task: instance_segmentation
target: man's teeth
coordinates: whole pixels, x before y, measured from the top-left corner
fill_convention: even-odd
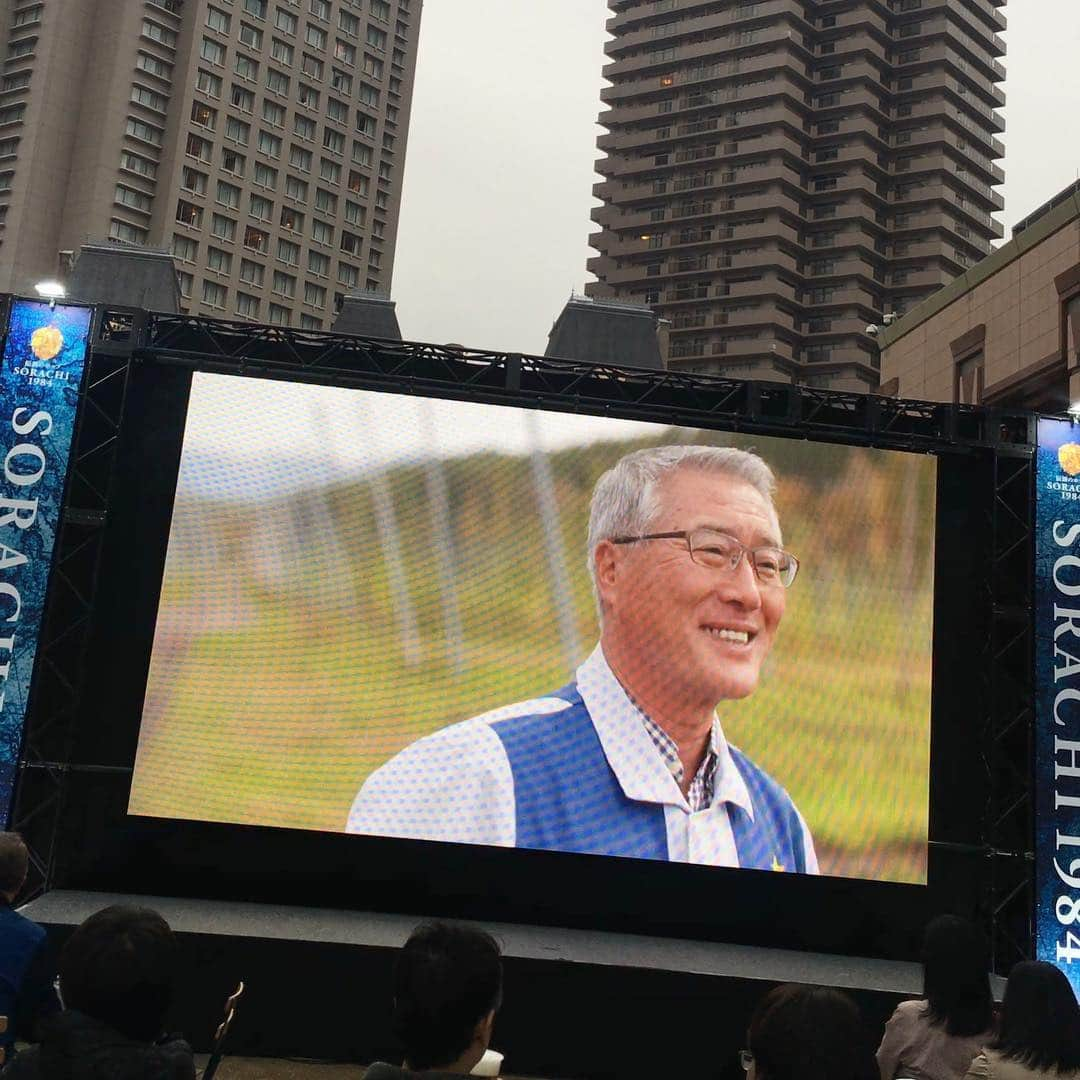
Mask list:
[[[706,627],[706,631],[712,636],[720,639],[742,644],[747,644],[749,640],[749,636],[748,632],[735,630]]]

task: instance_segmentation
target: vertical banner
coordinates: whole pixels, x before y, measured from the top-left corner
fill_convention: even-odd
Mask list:
[[[0,480],[0,826],[9,822],[29,691],[64,492],[92,314],[91,308],[18,300],[12,305],[0,373],[0,451],[3,455],[3,476]]]
[[[1036,957],[1059,966],[1080,992],[1080,723],[1080,426],[1070,420],[1039,418],[1036,478],[1035,670]]]

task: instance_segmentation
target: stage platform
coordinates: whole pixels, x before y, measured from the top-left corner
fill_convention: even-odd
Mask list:
[[[505,1003],[496,1025],[496,1045],[506,1056],[507,1074],[544,1077],[625,1077],[675,1074],[739,1076],[737,1051],[745,1045],[745,1025],[757,1000],[773,984],[788,981],[826,985],[852,992],[876,1035],[900,998],[919,994],[922,971],[917,964],[823,954],[524,925],[486,923],[502,945],[506,961]],[[248,986],[229,1045],[236,1055],[362,1063],[378,1058],[396,1060],[400,1053],[389,1033],[390,976],[395,952],[420,920],[415,916],[164,897],[56,890],[28,904],[23,912],[46,926],[57,946],[88,915],[111,903],[138,904],[158,909],[184,941],[183,981],[173,1025],[205,1051],[228,991],[242,978]]]

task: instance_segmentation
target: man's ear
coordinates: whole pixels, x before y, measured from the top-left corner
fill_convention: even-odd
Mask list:
[[[492,1010],[478,1021],[474,1033],[474,1042],[478,1044],[486,1049],[490,1044],[495,1016],[495,1011]]]
[[[596,546],[593,553],[596,584],[602,607],[606,609],[610,607],[617,581],[620,553],[617,546],[608,540],[602,540]]]

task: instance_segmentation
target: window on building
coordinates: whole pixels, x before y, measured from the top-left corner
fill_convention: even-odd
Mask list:
[[[370,181],[368,177],[361,173],[355,170],[350,170],[348,180],[348,187],[350,191],[363,197],[368,196],[370,185]]]
[[[294,50],[292,45],[282,40],[275,37],[272,41],[271,55],[274,60],[286,66],[291,67],[294,62]]]
[[[330,257],[321,252],[310,249],[308,255],[308,268],[309,272],[317,276],[324,277],[328,276],[330,269]]]
[[[274,205],[272,201],[261,195],[253,193],[250,195],[249,208],[250,215],[257,220],[266,221],[272,221],[274,212]]]
[[[263,103],[262,114],[264,120],[273,125],[279,127],[284,126],[286,115],[286,109],[283,105],[265,98]]]
[[[351,95],[352,91],[353,79],[351,75],[335,67],[331,71],[331,87],[337,92],[347,96]]]
[[[225,46],[214,40],[203,36],[201,43],[200,50],[200,55],[202,59],[209,63],[220,66],[224,64],[226,53]]]
[[[272,285],[272,291],[277,294],[290,299],[295,298],[297,280],[295,276],[279,270],[275,270],[273,274]]]
[[[353,141],[351,149],[351,158],[354,163],[366,167],[370,167],[373,161],[373,152],[370,146],[360,142]]]
[[[207,8],[206,24],[209,28],[227,36],[230,32],[231,18],[225,11],[211,5]]]
[[[327,116],[334,121],[343,124],[347,124],[349,113],[349,109],[346,103],[331,96],[327,98]]]
[[[360,25],[360,21],[358,17],[343,9],[339,10],[339,29],[348,35],[355,37],[359,36]]]
[[[239,270],[239,277],[242,282],[260,288],[264,285],[265,267],[261,264],[249,259],[241,259]]]
[[[211,219],[211,226],[210,231],[212,235],[220,239],[231,242],[235,241],[236,235],[236,221],[222,214],[214,213]]]
[[[185,144],[185,153],[189,156],[204,162],[209,162],[212,157],[213,144],[208,140],[194,134],[188,134]]]
[[[307,282],[304,289],[304,300],[305,304],[318,309],[324,308],[326,299],[326,288],[313,283]]]
[[[320,158],[320,178],[325,181],[331,183],[339,183],[341,175],[341,166],[338,164],[326,158]]]
[[[316,122],[312,118],[298,113],[294,115],[294,132],[301,138],[309,141],[314,140],[317,130]]]
[[[240,204],[241,188],[221,180],[217,182],[216,201],[220,204],[233,209],[238,209]]]
[[[305,215],[293,207],[287,205],[283,205],[280,214],[279,223],[282,228],[295,232],[302,232],[304,227]]]
[[[294,35],[296,32],[298,21],[296,16],[280,6],[275,9],[275,28],[287,34]]]
[[[290,77],[268,66],[267,73],[266,87],[270,92],[284,96],[288,96],[290,88]]]
[[[327,44],[328,36],[327,31],[313,24],[307,23],[305,30],[305,43],[312,47],[321,50],[325,50]]]
[[[294,266],[299,265],[300,253],[301,249],[299,244],[284,238],[279,238],[277,248],[277,257],[279,261],[287,265]]]
[[[324,128],[323,147],[332,153],[343,154],[345,147],[345,138],[344,134],[329,127]]]
[[[149,159],[125,150],[121,153],[121,169],[131,171],[152,179],[157,176],[157,164]],[[4,144],[10,142],[17,144],[17,140],[5,140],[0,145],[0,156],[7,156],[8,152]],[[9,152],[14,153],[14,146]]]
[[[212,130],[216,127],[217,111],[208,105],[196,100],[197,101],[193,101],[190,116],[191,122],[198,125]]]
[[[241,176],[245,173],[246,165],[246,160],[245,156],[233,150],[223,147],[222,150],[221,162],[223,171],[227,172],[234,175]]]
[[[278,179],[278,174],[277,170],[266,165],[261,162],[256,162],[254,166],[253,177],[253,181],[255,185],[271,190],[276,190]]]
[[[245,227],[243,242],[245,247],[260,253],[265,254],[269,251],[269,234],[264,231],[249,225]]]
[[[241,43],[254,51],[262,51],[263,35],[262,30],[249,23],[241,21],[240,25],[239,38]]]
[[[197,260],[199,244],[197,240],[180,234],[173,234],[171,249],[173,256],[180,261],[193,263]]]
[[[280,157],[282,146],[282,138],[264,130],[260,129],[258,139],[258,150],[272,158],[276,158]]]
[[[245,12],[260,19],[266,18],[268,4],[266,0],[242,0],[242,7]]]
[[[357,110],[356,117],[356,130],[363,135],[374,138],[376,131],[376,119],[360,110]]]
[[[362,238],[356,234],[342,229],[340,249],[349,254],[358,255],[362,247]]]
[[[167,47],[174,49],[177,42],[177,35],[175,31],[148,19],[144,19],[142,25],[142,35]]]
[[[253,82],[258,82],[259,65],[257,61],[243,54],[238,54],[235,61],[234,70],[237,76],[246,80]]]
[[[344,207],[344,218],[345,222],[362,228],[365,224],[366,218],[366,209],[361,205],[352,201],[346,200]]]
[[[269,322],[274,325],[282,325],[287,326],[290,322],[290,308],[280,305],[272,303],[269,306]]]
[[[316,17],[326,21],[330,20],[330,0],[309,0],[309,11]]]
[[[212,246],[209,246],[207,250],[207,265],[210,270],[226,275],[231,273],[233,257],[231,253],[223,249]]]
[[[298,82],[298,102],[302,105],[316,110],[318,109],[321,95],[319,91],[313,87],[303,82]]]
[[[250,113],[254,110],[255,98],[254,92],[238,85],[234,83],[231,87],[230,96],[230,100],[233,106],[237,109],[244,112]]]
[[[207,188],[207,175],[189,166],[183,166],[181,172],[181,187],[186,190],[194,193],[198,195],[205,195]]]
[[[250,294],[238,291],[237,298],[236,314],[243,318],[258,320],[260,305],[261,302],[259,298]]]
[[[387,44],[388,37],[387,32],[380,29],[369,24],[367,28],[366,39],[366,43],[378,50],[385,51]]]
[[[170,80],[172,75],[172,65],[150,54],[143,52],[138,52],[136,59],[136,67],[140,70],[163,80]],[[224,57],[224,51],[222,50],[222,62]]]
[[[202,208],[181,198],[177,203],[175,218],[177,222],[193,228],[201,228]]]
[[[208,96],[216,99],[221,97],[222,87],[222,77],[200,68],[197,75],[197,89]]]
[[[301,202],[306,202],[308,191],[308,183],[292,175],[287,175],[285,182],[285,196]]]
[[[323,77],[324,66],[322,60],[306,52],[302,55],[301,70],[306,74],[320,81]]]
[[[291,145],[290,150],[289,164],[300,171],[305,172],[310,172],[312,167],[312,162],[313,156],[311,151],[302,148],[295,145]]]
[[[313,217],[311,237],[314,241],[328,246],[333,244],[334,234],[333,226],[329,223]]]
[[[188,272],[179,272],[177,276],[179,288],[182,297],[190,299],[194,283],[194,275]],[[118,239],[130,241],[130,237],[126,235],[119,229],[110,227],[110,235]],[[120,226],[122,223],[114,221],[111,226]]]

